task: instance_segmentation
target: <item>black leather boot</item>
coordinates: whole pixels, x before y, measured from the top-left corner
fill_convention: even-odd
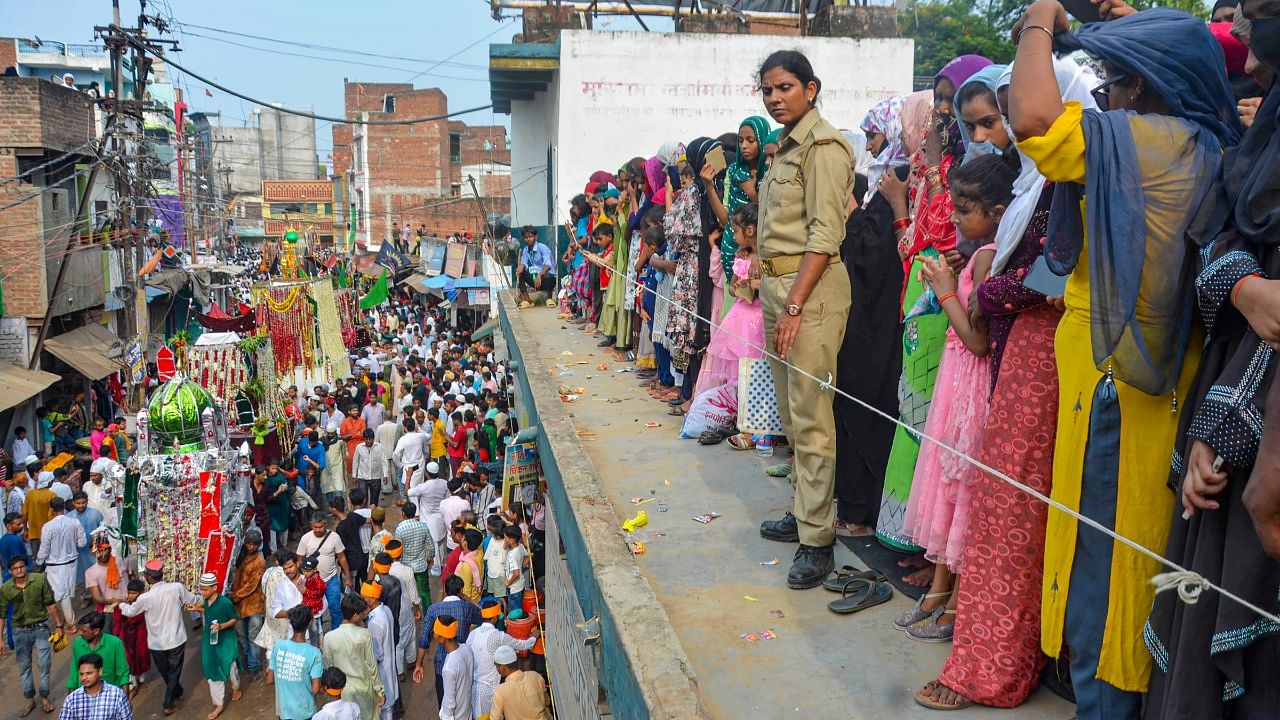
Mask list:
[[[833,548],[829,546],[820,548],[802,544],[797,551],[787,577],[788,588],[797,589],[806,589],[819,586],[834,568],[834,559]]]
[[[799,542],[797,521],[791,512],[786,512],[782,519],[776,520],[768,520],[763,522],[760,529],[761,536],[766,539],[782,542]]]

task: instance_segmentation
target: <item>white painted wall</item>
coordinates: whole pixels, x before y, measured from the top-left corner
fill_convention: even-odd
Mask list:
[[[767,117],[756,84],[756,71],[768,54],[779,49],[796,49],[806,54],[823,84],[818,104],[823,116],[838,128],[855,128],[875,102],[912,91],[913,43],[910,39],[868,39],[566,30],[561,33],[561,55],[556,87],[528,102],[512,102],[512,160],[513,186],[528,176],[528,168],[545,164],[547,136],[556,148],[555,197],[551,218],[544,222],[539,215],[546,203],[543,185],[535,180],[513,190],[518,210],[516,223],[560,223],[568,218],[567,201],[582,190],[593,170],[613,171],[631,156],[651,157],[666,139],[687,142],[698,136],[715,136],[736,130],[741,119],[754,114]]]
[[[559,87],[557,74],[545,92],[537,93],[532,101],[512,101],[511,146],[512,226],[517,227],[526,224],[544,226],[554,222],[554,216],[548,216],[546,183],[549,171],[554,178],[554,168],[547,169],[548,149],[554,147],[558,141],[557,132],[559,113]]]

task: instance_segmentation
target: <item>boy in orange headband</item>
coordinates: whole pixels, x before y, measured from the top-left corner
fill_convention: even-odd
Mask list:
[[[450,615],[442,615],[435,620],[432,632],[437,643],[444,648],[446,655],[441,675],[443,683],[443,697],[440,703],[440,720],[471,720],[473,716],[471,703],[472,697],[474,666],[474,657],[470,648],[466,645],[458,642],[459,621]]]
[[[312,720],[360,720],[360,709],[356,703],[340,698],[346,685],[346,675],[342,670],[336,667],[329,667],[322,674],[320,682],[324,690],[324,697],[328,699],[327,703],[313,716]]]

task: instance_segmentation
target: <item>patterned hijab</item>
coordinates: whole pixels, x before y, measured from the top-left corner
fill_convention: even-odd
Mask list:
[[[889,169],[907,164],[908,156],[903,141],[902,114],[906,98],[899,96],[880,102],[869,111],[860,126],[869,139],[872,135],[881,134],[885,139],[885,145],[873,161],[867,172],[868,191],[864,201],[870,201],[877,193],[880,179]]]

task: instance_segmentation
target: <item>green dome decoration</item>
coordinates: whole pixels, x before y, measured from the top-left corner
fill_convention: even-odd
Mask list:
[[[197,449],[201,445],[204,434],[201,416],[205,408],[215,408],[214,400],[208,391],[183,374],[178,374],[154,391],[148,404],[149,426],[155,446],[160,453],[171,453],[175,443],[183,452]]]

